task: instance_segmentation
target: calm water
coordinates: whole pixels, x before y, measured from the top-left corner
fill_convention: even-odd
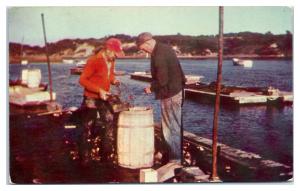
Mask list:
[[[221,107],[219,119],[219,141],[225,144],[247,151],[258,153],[264,157],[290,165],[292,165],[293,159],[293,106],[276,107],[272,106],[256,106],[244,107],[234,108]],[[293,91],[293,65],[292,61],[274,60],[255,60],[253,67],[249,69],[241,67],[233,66],[231,61],[227,60],[223,64],[223,83],[229,85],[254,86],[260,87],[271,86],[287,91]],[[57,95],[57,101],[65,107],[75,106],[79,107],[81,103],[83,90],[78,83],[79,76],[75,75],[70,75],[69,69],[74,66],[67,64],[52,64],[53,88]],[[186,100],[183,110],[184,129],[204,137],[211,138],[213,117],[213,104],[203,104],[196,102]],[[129,75],[117,77],[125,84],[121,86],[122,93],[121,95],[123,99],[129,101],[133,104],[143,106],[147,105],[153,107],[155,112],[155,121],[158,122],[160,114],[159,102],[154,100],[154,96],[147,96],[143,93],[143,89],[148,83],[131,80]],[[182,60],[181,63],[185,73],[186,74],[204,75],[204,82],[210,82],[216,80],[217,60]],[[118,60],[116,70],[123,70],[127,72],[142,71],[149,70],[149,60]],[[16,79],[20,77],[20,71],[25,66],[17,65],[9,65],[9,79]],[[34,68],[41,68],[43,76],[42,81],[47,82],[48,78],[47,71],[47,65],[41,63],[28,66]],[[135,99],[128,99],[132,97]]]

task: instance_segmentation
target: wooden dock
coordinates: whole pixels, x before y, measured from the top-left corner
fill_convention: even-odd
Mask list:
[[[135,170],[126,169],[115,166],[111,167],[105,163],[103,164],[96,158],[91,158],[90,166],[83,167],[79,164],[77,143],[81,129],[79,116],[81,115],[78,110],[57,115],[52,114],[46,115],[27,114],[15,115],[10,114],[10,154],[11,158],[10,165],[10,175],[13,183],[31,184],[36,182],[45,183],[107,183],[111,182],[122,183],[138,183],[140,180],[139,173],[139,169]],[[220,178],[224,182],[262,182],[287,181],[293,177],[293,167],[270,160],[264,158],[259,155],[234,148],[224,144],[218,143],[218,170]],[[194,174],[195,182],[207,181],[207,175],[211,174],[211,153],[212,140],[196,135],[190,132],[184,131],[183,148],[183,154],[184,158],[183,169],[178,175],[173,167],[166,170],[161,167],[165,164],[167,153],[161,133],[160,127],[156,124],[155,132],[155,166],[151,167],[157,172],[157,181],[168,182],[170,177],[177,176],[186,176],[180,181],[187,182],[191,181],[189,173]],[[162,153],[160,159],[156,157],[157,153]],[[197,169],[195,167],[201,168],[201,172]]]
[[[228,86],[223,86],[221,92],[220,98],[221,100],[221,104],[236,105],[241,105],[272,104],[276,105],[279,104],[293,104],[293,93],[291,92],[282,91],[275,89],[271,87],[267,88],[253,87]],[[185,94],[187,98],[192,99],[199,101],[209,102],[213,102],[215,98],[215,84],[207,84],[199,82],[190,83],[186,84],[185,90]],[[135,73],[131,74],[131,79],[133,79],[147,82],[151,82],[152,79],[151,74],[141,73]]]
[[[150,73],[142,72],[135,72],[130,74],[132,80],[133,79],[141,81],[150,82],[152,81],[152,77]],[[187,81],[186,84],[193,84],[197,82],[200,82],[204,77],[205,76],[195,75],[185,75]]]
[[[228,146],[219,142],[218,147],[218,167],[219,175],[223,181],[232,181],[233,179],[236,181],[244,181],[246,177],[248,181],[280,181],[287,180],[293,177],[293,168],[287,165],[271,160],[266,159],[259,155],[254,153],[248,152]],[[190,132],[184,131],[184,156],[186,161],[191,165],[198,165],[206,174],[210,174],[211,162],[212,144],[212,140],[194,134]]]

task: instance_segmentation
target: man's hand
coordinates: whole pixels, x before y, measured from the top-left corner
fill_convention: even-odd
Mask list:
[[[107,100],[109,95],[110,95],[110,93],[102,89],[100,89],[99,94],[100,98],[103,100]]]
[[[115,79],[112,84],[118,86],[119,86],[121,82],[119,80]]]
[[[150,87],[146,87],[145,89],[144,87],[144,92],[147,94],[151,94],[152,93]]]

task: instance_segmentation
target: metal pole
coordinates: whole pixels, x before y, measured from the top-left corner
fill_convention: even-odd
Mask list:
[[[218,67],[217,76],[216,91],[215,106],[214,111],[213,130],[213,134],[212,157],[213,155],[212,162],[212,171],[211,180],[214,181],[220,180],[219,179],[217,171],[217,145],[218,125],[218,116],[220,104],[220,93],[221,89],[222,73],[223,52],[223,15],[224,9],[221,5],[219,8],[219,37],[218,42],[219,46],[218,55]]]
[[[48,69],[48,73],[49,87],[50,95],[50,99],[51,103],[53,101],[52,90],[52,78],[51,71],[50,62],[48,49],[48,45],[46,37],[46,33],[44,19],[44,14],[41,14],[43,29],[44,38],[45,46],[47,61]]]

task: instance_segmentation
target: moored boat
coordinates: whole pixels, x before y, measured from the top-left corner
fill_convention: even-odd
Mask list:
[[[16,106],[24,107],[28,107],[46,105],[49,101],[50,103],[50,94],[47,90],[47,84],[45,84],[41,83],[41,73],[40,69],[25,69],[23,70],[22,71],[21,80],[11,81],[9,83],[9,103]],[[53,94],[53,99],[55,100],[56,95],[53,91],[52,96]]]
[[[21,65],[27,65],[28,64],[28,60],[26,60],[22,59],[21,61]]]
[[[86,63],[86,61],[84,60],[75,60],[75,67],[73,67],[70,69],[70,73],[73,75],[80,75],[83,71],[84,67]]]
[[[74,67],[70,69],[70,73],[73,75],[79,75],[83,72],[84,66],[78,66]]]
[[[251,68],[253,65],[253,61],[251,60],[244,60],[236,58],[233,58],[232,61],[233,61],[233,65],[238,66],[243,66],[249,68]]]
[[[63,63],[68,64],[73,64],[74,62],[74,60],[72,59],[68,59],[66,58],[62,60]]]

